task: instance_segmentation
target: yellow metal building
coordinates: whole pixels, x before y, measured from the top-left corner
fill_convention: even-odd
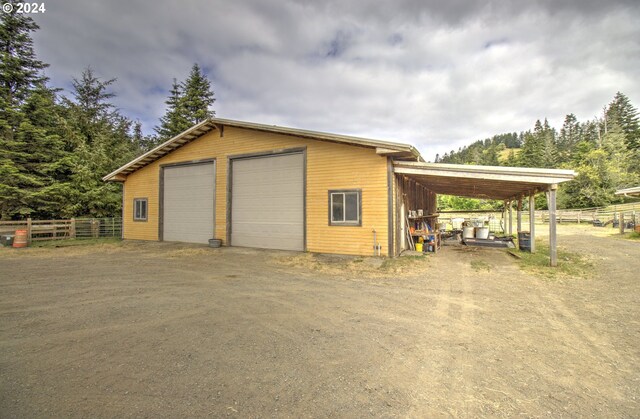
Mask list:
[[[392,255],[397,253],[398,234],[393,233],[398,222],[392,161],[422,161],[419,152],[411,145],[215,118],[200,123],[106,176],[103,180],[123,182],[123,237],[127,239],[177,241],[205,243],[212,238],[220,239],[224,245],[360,255]]]

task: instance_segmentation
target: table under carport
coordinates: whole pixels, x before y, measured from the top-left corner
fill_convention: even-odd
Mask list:
[[[523,200],[529,199],[529,224],[531,247],[531,252],[535,252],[535,196],[540,193],[546,193],[548,202],[550,259],[551,266],[557,266],[556,199],[558,184],[571,180],[575,177],[575,172],[571,170],[491,166],[463,165],[434,163],[394,161],[393,170],[395,176],[396,204],[396,217],[398,228],[396,243],[401,243],[404,215],[406,208],[405,202],[411,202],[410,206],[423,207],[427,213],[436,213],[437,194],[451,195],[471,198],[503,200],[509,221],[507,234],[512,235],[512,203],[517,201],[517,230],[519,234],[522,230],[522,214]]]

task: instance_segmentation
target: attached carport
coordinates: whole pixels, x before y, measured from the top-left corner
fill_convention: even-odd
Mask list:
[[[571,170],[465,165],[398,161],[394,161],[393,168],[398,186],[410,184],[410,192],[419,191],[415,195],[427,197],[423,207],[430,207],[435,213],[435,195],[440,194],[474,198],[500,200],[505,203],[505,211],[508,207],[509,227],[508,234],[512,234],[512,202],[517,202],[517,230],[522,232],[522,204],[524,199],[529,198],[529,217],[531,241],[531,251],[535,253],[535,195],[539,193],[547,193],[550,221],[549,219],[550,266],[557,266],[556,203],[557,184],[571,180],[575,177],[575,172]]]

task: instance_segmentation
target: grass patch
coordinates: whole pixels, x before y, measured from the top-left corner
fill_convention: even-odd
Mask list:
[[[108,238],[77,239],[52,240],[40,241],[36,241],[31,243],[30,247],[37,248],[59,248],[63,247],[84,246],[88,246],[106,244],[121,244],[122,240],[119,238],[108,237]]]
[[[424,256],[408,256],[395,258],[379,257],[369,257],[307,253],[288,255],[272,259],[277,264],[302,269],[306,271],[310,270],[350,278],[394,278],[399,279],[413,277],[424,274],[429,264],[429,258]]]
[[[622,238],[630,240],[640,240],[640,233],[635,232],[631,232],[629,233],[625,233],[622,237]]]
[[[579,254],[567,251],[562,249],[558,249],[558,264],[556,268],[549,266],[549,246],[541,242],[536,241],[536,253],[531,253],[514,249],[510,250],[521,257],[517,262],[522,270],[529,272],[548,279],[571,278],[580,278],[582,279],[590,277],[593,270],[593,263],[585,257]]]
[[[485,271],[490,272],[492,268],[490,264],[488,262],[481,260],[472,260],[470,263],[471,267],[477,272]]]
[[[394,258],[385,258],[381,265],[379,269],[383,271],[401,272],[403,268],[407,268],[411,267],[424,263],[425,257],[421,255],[419,256],[406,256]]]

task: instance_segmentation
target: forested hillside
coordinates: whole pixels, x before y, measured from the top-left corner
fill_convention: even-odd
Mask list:
[[[1,13],[0,18],[0,219],[41,218],[63,218],[77,216],[103,217],[121,215],[121,185],[103,182],[101,178],[138,155],[214,113],[209,108],[214,100],[210,84],[196,64],[184,82],[174,81],[171,94],[167,101],[168,108],[157,129],[158,136],[143,136],[141,124],[123,115],[112,102],[116,80],[101,80],[91,68],[85,68],[75,79],[70,75],[73,90],[66,92],[49,85],[45,72],[48,65],[39,60],[33,48],[31,33],[39,28],[28,15],[15,13]]]
[[[601,117],[581,122],[572,114],[566,115],[563,126],[559,130],[550,126],[546,119],[542,122],[536,121],[533,129],[526,132],[503,134],[475,142],[468,146],[436,158],[436,162],[445,163],[513,166],[572,169],[578,173],[575,180],[562,185],[559,190],[558,205],[562,208],[573,208],[603,206],[623,201],[623,198],[614,195],[615,189],[640,185],[640,124],[637,110],[623,93],[618,92],[613,99],[604,109]]]

